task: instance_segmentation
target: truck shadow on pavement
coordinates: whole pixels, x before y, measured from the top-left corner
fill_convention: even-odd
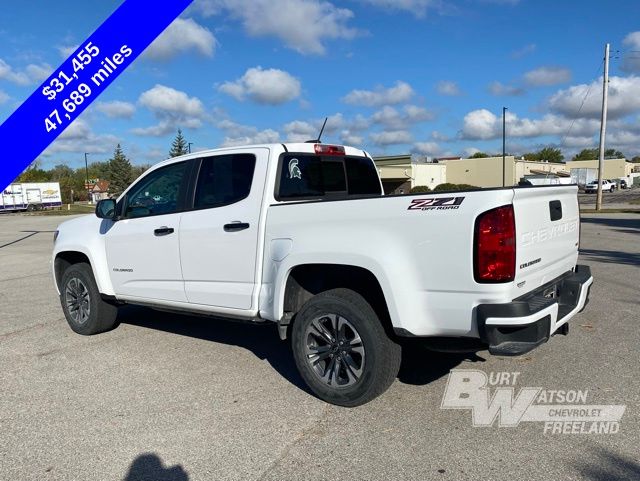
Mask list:
[[[145,453],[137,457],[132,463],[126,476],[122,481],[189,481],[189,477],[187,473],[180,464],[171,467],[165,468],[160,458],[156,454],[150,453]]]
[[[289,341],[280,341],[275,323],[268,322],[253,324],[223,319],[164,312],[138,306],[127,306],[121,309],[118,320],[122,323],[213,342],[241,347],[250,351],[261,360],[265,360],[282,376],[292,384],[307,393],[311,393],[296,368]],[[440,353],[429,351],[413,343],[404,347],[401,367],[397,378],[402,383],[414,385],[426,385],[448,374],[450,370],[466,360],[477,361],[483,359],[474,354]]]
[[[638,215],[634,218],[625,218],[597,217],[582,217],[580,222],[585,223],[594,224],[609,227],[623,233],[640,234],[640,215]]]
[[[595,481],[611,481],[636,480],[640,479],[640,465],[638,461],[609,451],[603,448],[591,449],[588,457],[589,461],[585,461],[585,465],[576,466],[583,478]]]
[[[590,249],[580,249],[580,255],[585,257],[585,259],[599,262],[619,264],[636,266],[640,266],[640,254],[636,253],[632,253],[615,251]]]

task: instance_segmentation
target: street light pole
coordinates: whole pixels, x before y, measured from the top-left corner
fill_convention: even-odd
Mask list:
[[[506,183],[505,181],[506,159],[506,115],[507,107],[503,107],[503,122],[502,145],[502,182],[504,188]]]
[[[193,144],[192,142],[188,142],[188,153],[191,153],[191,145]]]
[[[90,197],[89,192],[89,184],[88,165],[88,161],[87,159],[88,153],[84,152],[85,164],[86,184],[87,196],[87,200],[88,202]]]

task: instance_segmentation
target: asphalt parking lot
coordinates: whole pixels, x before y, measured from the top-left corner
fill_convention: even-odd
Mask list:
[[[627,204],[630,202],[640,202],[640,188],[635,187],[631,189],[619,189],[613,192],[603,192],[603,204],[608,208],[640,208],[639,204],[631,205]],[[579,197],[580,206],[583,208],[595,208],[597,194],[592,194],[580,193],[578,197]]]
[[[241,479],[266,480],[298,479],[577,480],[640,479],[640,378],[638,368],[640,361],[640,214],[584,215],[581,262],[591,266],[595,279],[588,308],[573,320],[568,337],[557,336],[528,355],[516,358],[497,358],[484,351],[471,355],[428,353],[416,348],[405,352],[400,375],[388,392],[368,405],[353,409],[330,406],[309,395],[296,372],[286,343],[281,343],[273,326],[256,326],[162,313],[140,308],[125,309],[118,329],[95,337],[76,336],[66,325],[50,276],[51,231],[65,218],[13,215],[0,217],[0,480],[142,480],[167,481]],[[487,373],[520,372],[517,388],[536,385],[551,390],[588,390],[588,404],[627,406],[617,434],[545,434],[540,422],[524,422],[516,427],[473,427],[470,411],[440,409],[450,369],[477,369]]]

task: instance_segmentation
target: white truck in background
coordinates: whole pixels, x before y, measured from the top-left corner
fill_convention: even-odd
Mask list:
[[[44,182],[42,183],[15,183],[11,184],[4,190],[0,196],[0,212],[5,211],[31,211],[57,207],[62,206],[61,192],[59,183],[55,182]]]
[[[362,405],[387,390],[398,374],[404,338],[422,339],[444,347],[455,341],[472,342],[496,355],[521,355],[549,340],[556,333],[568,333],[568,321],[585,307],[593,280],[588,266],[577,266],[580,224],[576,185],[514,187],[454,192],[384,196],[377,170],[367,151],[313,142],[226,148],[190,154],[161,162],[144,173],[116,200],[101,200],[95,214],[63,222],[54,235],[53,264],[54,280],[68,324],[78,334],[93,335],[116,327],[119,305],[130,304],[210,316],[214,325],[220,316],[247,321],[276,323],[282,339],[290,338],[295,364],[312,391],[325,401],[344,406]]]

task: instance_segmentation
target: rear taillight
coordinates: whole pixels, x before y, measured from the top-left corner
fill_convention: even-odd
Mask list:
[[[342,146],[331,145],[321,144],[315,144],[315,153],[319,155],[334,156],[345,156],[345,148]]]
[[[513,205],[507,205],[485,212],[478,217],[475,224],[474,255],[474,277],[476,282],[483,283],[509,282],[514,280],[516,259],[515,230],[515,223]]]

